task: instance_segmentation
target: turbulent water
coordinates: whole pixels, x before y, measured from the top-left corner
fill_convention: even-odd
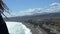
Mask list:
[[[24,25],[20,22],[21,23],[17,22],[6,22],[8,29],[10,34],[33,34],[29,31],[31,30],[29,29]]]

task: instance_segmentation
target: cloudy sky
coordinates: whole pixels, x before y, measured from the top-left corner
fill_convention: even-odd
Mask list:
[[[8,7],[12,10],[11,14],[14,16],[18,16],[29,15],[40,13],[44,13],[55,12],[60,11],[60,0],[4,0],[4,1]],[[6,13],[5,14],[8,16]]]

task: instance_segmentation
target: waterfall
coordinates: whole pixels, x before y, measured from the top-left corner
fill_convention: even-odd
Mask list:
[[[6,22],[8,29],[9,33],[12,34],[32,34],[29,28],[28,28],[23,24],[21,23],[23,22]]]

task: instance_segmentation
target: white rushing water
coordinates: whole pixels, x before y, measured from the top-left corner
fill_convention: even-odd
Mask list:
[[[24,25],[20,22],[6,22],[8,29],[10,34],[33,34],[29,31],[31,30],[29,29]]]

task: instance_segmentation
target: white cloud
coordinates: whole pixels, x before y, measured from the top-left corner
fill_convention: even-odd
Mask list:
[[[34,9],[30,9],[23,11],[18,12],[21,13],[19,14],[23,16],[26,15],[31,15],[35,13],[37,13],[41,10],[43,9],[41,8],[32,8]]]
[[[58,3],[54,2],[56,3],[52,3],[50,8],[49,9],[50,12],[59,12],[60,10],[60,3]]]
[[[56,12],[60,12],[60,3],[55,3],[57,2],[50,4],[49,8],[46,8],[41,11],[41,12],[46,13],[51,13]]]
[[[30,15],[43,13],[48,13],[59,12],[60,10],[60,3],[55,3],[57,2],[50,4],[49,9],[48,7],[46,8],[38,8],[28,9],[23,11],[23,10],[18,12],[18,13],[11,12],[13,13],[11,14],[15,16],[19,16]]]
[[[54,2],[56,3],[53,3],[49,6],[56,6],[60,5],[60,3]]]
[[[36,9],[30,9],[26,10],[17,12],[19,13],[13,12],[9,12],[13,15],[9,15],[8,13],[4,12],[4,14],[8,17],[20,16],[29,15],[33,14],[31,13]],[[4,16],[3,15],[3,17],[4,17]]]

